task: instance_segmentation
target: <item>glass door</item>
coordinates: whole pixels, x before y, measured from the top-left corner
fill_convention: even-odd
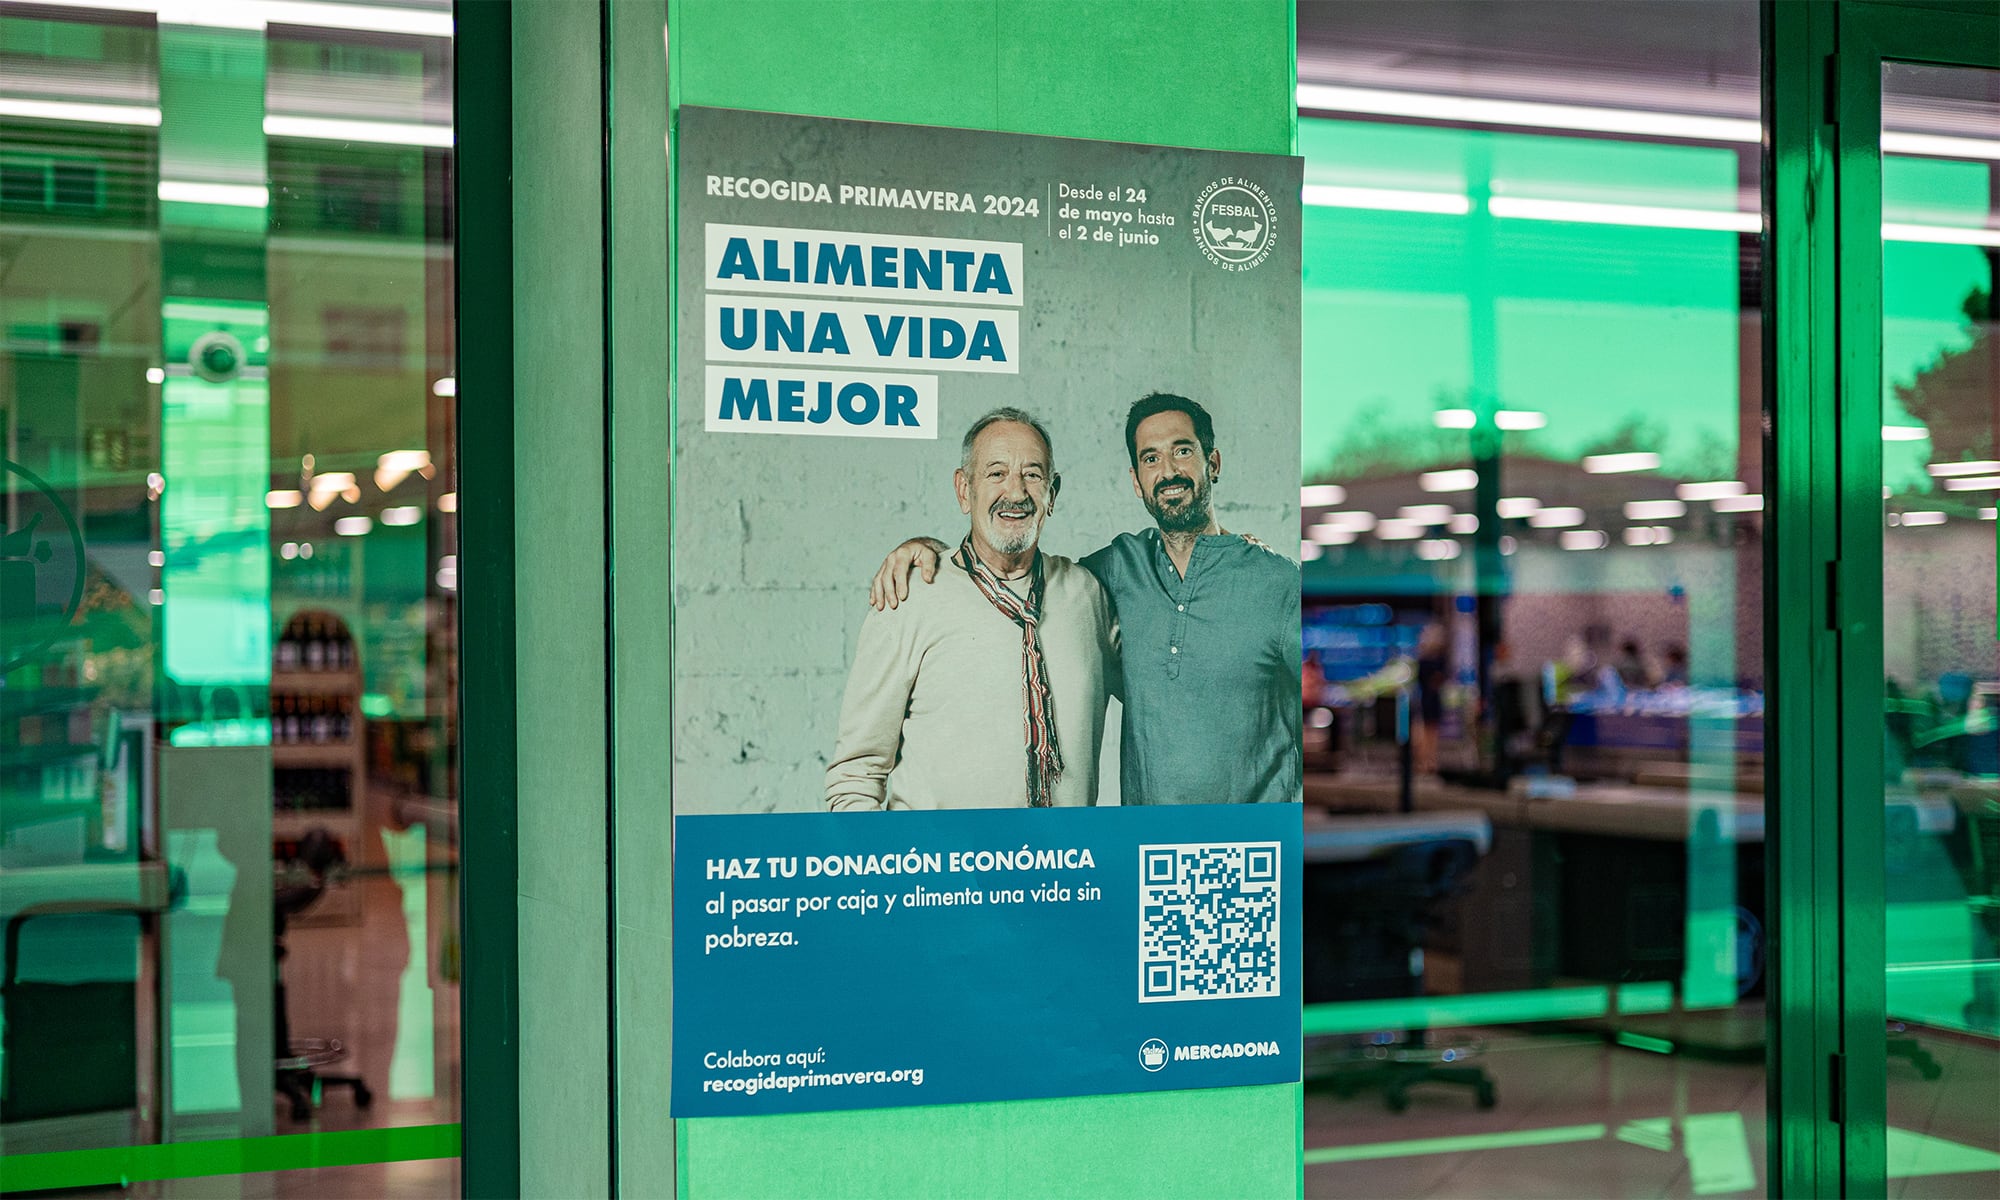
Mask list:
[[[1882,137],[1881,349],[1883,540],[1883,752],[1886,1164],[1891,1195],[2000,1195],[2000,856],[2000,644],[1995,617],[1995,503],[2000,494],[2000,336],[1994,306],[1995,266],[2000,260],[2000,142],[2000,70],[1883,62],[1880,79],[1884,129],[1937,128],[1937,144]]]
[[[2000,816],[2000,622],[1996,621],[1996,501],[2000,501],[2000,335],[1993,296],[2000,273],[2000,10],[1989,4],[1952,11],[1868,3],[1841,6],[1838,110],[1842,397],[1839,616],[1842,638],[1844,918],[1849,930],[1841,999],[1848,1027],[1838,1064],[1846,1188],[1898,1197],[2000,1195]]]

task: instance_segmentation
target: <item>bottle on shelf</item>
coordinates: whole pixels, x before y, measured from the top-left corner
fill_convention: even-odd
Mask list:
[[[319,671],[326,669],[326,642],[321,621],[316,617],[308,617],[304,634],[304,662],[306,670]]]

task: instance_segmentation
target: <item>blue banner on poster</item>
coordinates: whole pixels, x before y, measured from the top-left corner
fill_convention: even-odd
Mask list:
[[[676,821],[673,1114],[678,1117],[742,1115],[1289,1082],[1300,1079],[1300,814],[1295,804],[904,812],[878,817],[833,813],[680,816]]]

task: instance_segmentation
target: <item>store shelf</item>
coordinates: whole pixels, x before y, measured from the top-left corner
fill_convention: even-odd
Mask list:
[[[276,744],[272,745],[272,761],[275,768],[337,768],[341,767],[358,768],[358,745],[350,742],[316,744],[312,743]]]
[[[300,695],[338,695],[359,696],[361,689],[361,676],[358,670],[338,671],[273,671],[269,688],[272,692]]]

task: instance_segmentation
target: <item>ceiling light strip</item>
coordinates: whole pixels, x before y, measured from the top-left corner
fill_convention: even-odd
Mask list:
[[[152,106],[118,105],[32,99],[20,97],[0,97],[0,117],[97,124],[157,127],[161,121],[160,108]]]
[[[450,10],[320,2],[316,0],[32,0],[39,7],[89,11],[149,14],[164,24],[261,30],[268,24],[450,38],[455,30]]]
[[[1761,122],[1753,119],[1583,106],[1301,83],[1296,90],[1296,106],[1304,110],[1593,133],[1631,134],[1697,141],[1755,144],[1762,140]],[[1880,137],[1883,152],[1931,157],[2000,160],[2000,140],[1886,130]]]
[[[445,148],[453,145],[453,126],[441,125],[351,120],[272,114],[264,118],[263,126],[266,136],[370,144],[418,146]]]

